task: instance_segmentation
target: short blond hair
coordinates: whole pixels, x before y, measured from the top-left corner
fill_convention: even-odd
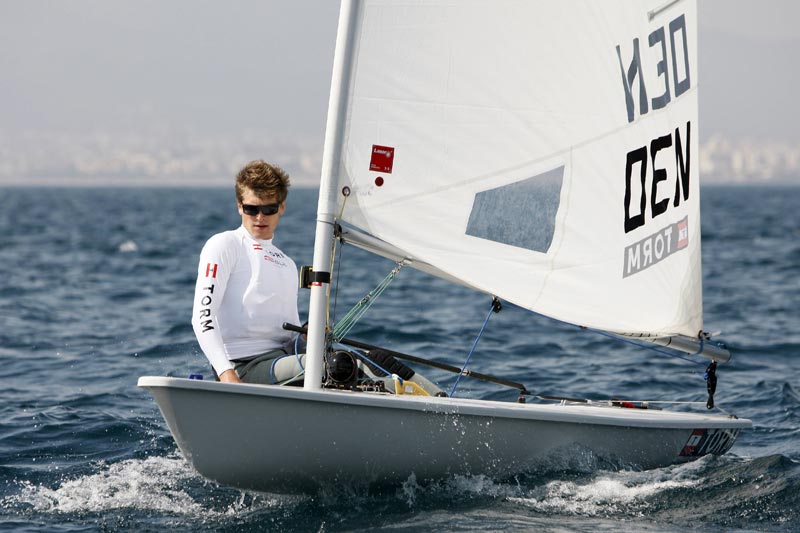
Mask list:
[[[238,203],[242,203],[244,192],[246,188],[252,190],[257,196],[268,196],[274,194],[277,198],[279,202],[283,202],[288,195],[288,191],[290,184],[290,179],[288,174],[282,169],[276,165],[270,164],[262,160],[254,160],[249,163],[243,168],[239,172],[236,177],[235,190],[236,198]]]

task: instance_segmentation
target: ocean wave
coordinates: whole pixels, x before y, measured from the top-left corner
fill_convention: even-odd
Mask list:
[[[250,493],[217,487],[196,474],[181,456],[174,452],[166,456],[154,456],[111,463],[100,461],[93,463],[92,473],[76,476],[62,475],[55,483],[16,482],[16,493],[0,498],[0,507],[11,516],[30,518],[37,515],[46,520],[60,520],[51,515],[71,515],[76,518],[67,521],[87,524],[94,521],[105,522],[105,517],[126,514],[132,518],[125,528],[118,525],[112,529],[140,530],[149,515],[159,516],[158,523],[163,525],[169,516],[179,518],[182,526],[194,531],[199,530],[217,531],[221,527],[232,527],[254,519],[257,523],[282,521],[310,497]]]
[[[151,457],[144,459],[131,459],[112,464],[98,463],[96,472],[72,479],[62,479],[54,488],[25,481],[20,483],[19,493],[0,500],[0,505],[5,508],[25,508],[38,512],[81,513],[88,512],[101,512],[114,509],[128,508],[163,511],[168,513],[192,516],[202,516],[211,512],[200,503],[196,502],[184,489],[185,482],[196,477],[182,458],[174,457]]]

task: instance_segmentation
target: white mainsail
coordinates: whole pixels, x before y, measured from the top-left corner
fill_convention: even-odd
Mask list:
[[[669,343],[672,337],[696,339],[703,328],[698,163],[697,8],[694,0],[535,1],[481,0],[442,2],[367,0],[343,6],[320,201],[320,221],[336,219],[373,243],[386,242],[385,253],[415,261],[426,270],[463,283],[530,310],[577,325]],[[674,343],[691,353],[694,343]]]

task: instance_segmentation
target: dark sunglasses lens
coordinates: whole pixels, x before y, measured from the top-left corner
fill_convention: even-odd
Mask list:
[[[258,205],[242,204],[242,209],[245,214],[249,216],[256,216],[259,211],[263,214],[267,216],[274,215],[279,211],[280,206],[279,202],[274,204],[262,205]]]

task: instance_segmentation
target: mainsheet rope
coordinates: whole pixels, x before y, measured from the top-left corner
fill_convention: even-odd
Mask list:
[[[705,361],[698,361],[666,351],[655,346],[649,345],[606,332],[604,331],[577,325],[533,312],[533,313],[547,318],[553,321],[569,325],[584,330],[588,331],[642,348],[650,350],[665,356],[682,360],[697,365],[706,365]],[[714,398],[717,384],[716,369],[718,363],[713,359],[704,372],[691,371],[691,373],[706,381],[708,396],[706,406],[709,410],[715,407]],[[705,339],[701,334],[699,337],[700,345],[700,349],[692,355],[696,355],[702,353]]]
[[[497,298],[493,298],[491,308],[470,350],[459,374],[449,394],[450,397],[454,397],[455,392],[461,378],[464,374],[471,358],[476,348],[478,343],[484,332],[493,313],[497,313],[501,308],[499,300]]]

